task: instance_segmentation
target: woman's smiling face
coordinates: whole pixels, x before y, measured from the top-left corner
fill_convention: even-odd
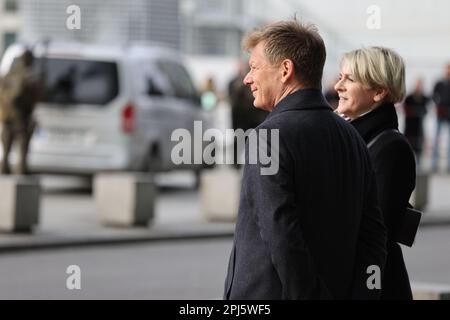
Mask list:
[[[339,81],[336,83],[335,88],[339,95],[339,104],[337,110],[337,112],[346,116],[352,119],[370,110],[376,102],[377,90],[366,87],[361,83],[356,81],[347,63],[344,61],[341,68],[341,72],[339,77]]]

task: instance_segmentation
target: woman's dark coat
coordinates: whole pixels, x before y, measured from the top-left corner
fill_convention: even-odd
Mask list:
[[[379,204],[383,213],[385,224],[388,230],[388,253],[382,285],[382,299],[413,299],[408,275],[400,246],[394,239],[400,223],[415,185],[416,171],[414,154],[410,145],[407,140],[401,133],[391,132],[382,136],[374,142],[369,151],[376,175]],[[368,144],[382,131],[393,129],[398,129],[398,120],[394,104],[385,104],[351,122]]]

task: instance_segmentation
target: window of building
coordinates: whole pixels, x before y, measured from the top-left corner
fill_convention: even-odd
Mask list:
[[[17,34],[12,32],[5,32],[3,36],[3,50],[6,50],[11,44],[15,43],[17,38]]]

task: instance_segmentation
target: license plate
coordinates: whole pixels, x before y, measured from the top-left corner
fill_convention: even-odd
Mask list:
[[[34,138],[37,142],[42,143],[60,145],[87,145],[91,144],[96,141],[92,134],[91,134],[86,130],[74,129],[55,127],[49,128],[38,128],[34,134]]]

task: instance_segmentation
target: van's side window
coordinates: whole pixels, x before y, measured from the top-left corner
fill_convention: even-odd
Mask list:
[[[164,95],[163,92],[152,78],[147,78],[146,89],[146,94],[152,96],[162,96]]]
[[[48,58],[44,60],[37,58],[34,67],[37,72],[41,72],[45,75],[46,91],[44,102],[75,105],[84,104],[97,105],[102,106],[106,105],[116,98],[119,93],[119,77],[116,63],[112,62],[58,58]]]
[[[166,61],[162,61],[157,64],[159,68],[167,77],[174,91],[174,94],[176,97],[188,99],[196,103],[199,101],[199,96],[197,91],[189,75],[185,69],[180,65],[172,62]]]

